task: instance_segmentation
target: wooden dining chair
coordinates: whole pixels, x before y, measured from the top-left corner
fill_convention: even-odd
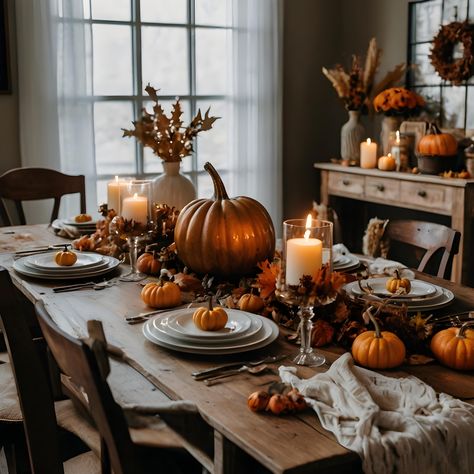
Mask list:
[[[60,205],[61,197],[68,194],[80,193],[80,212],[85,214],[86,210],[85,185],[85,179],[83,175],[68,175],[52,169],[40,168],[27,167],[13,169],[6,172],[0,176],[0,218],[4,225],[13,225],[3,199],[10,200],[14,202],[21,226],[26,224],[26,220],[22,204],[22,201],[49,199],[54,199],[54,205],[50,220],[50,223],[57,219]]]
[[[111,472],[115,474],[164,473],[182,473],[202,472],[201,464],[208,467],[212,465],[211,459],[213,438],[205,434],[209,429],[200,416],[194,404],[183,401],[169,401],[153,407],[132,408],[138,413],[157,414],[180,432],[189,450],[201,463],[182,453],[163,449],[150,451],[132,441],[124,409],[116,402],[107,382],[110,368],[102,325],[99,321],[88,321],[89,336],[87,340],[76,339],[63,332],[50,318],[43,304],[39,301],[36,305],[37,316],[44,336],[51,351],[64,375],[77,387],[82,391],[78,398],[90,414],[101,435],[102,447],[101,459],[103,472]]]
[[[439,224],[414,220],[390,220],[383,238],[388,238],[390,247],[388,256],[409,266],[415,266],[414,262],[418,262],[417,270],[437,276],[441,278],[449,279],[451,274],[453,257],[458,253],[461,233],[446,226]]]

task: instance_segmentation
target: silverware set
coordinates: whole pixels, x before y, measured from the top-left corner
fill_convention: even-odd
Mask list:
[[[102,282],[97,282],[91,281],[82,283],[67,285],[56,287],[52,289],[54,293],[61,293],[65,292],[76,291],[84,289],[92,289],[98,291],[116,285],[119,279],[115,278],[110,280],[105,280]]]
[[[14,260],[32,255],[45,253],[53,251],[59,251],[65,247],[69,247],[72,245],[69,243],[64,243],[60,244],[55,244],[39,247],[18,251],[14,253]]]

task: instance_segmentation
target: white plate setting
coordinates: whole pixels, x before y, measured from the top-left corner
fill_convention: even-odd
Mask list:
[[[183,352],[214,355],[244,352],[261,348],[271,343],[278,337],[279,331],[278,326],[271,320],[255,314],[233,309],[226,309],[229,318],[225,328],[219,331],[204,331],[195,327],[192,321],[192,316],[196,308],[187,308],[167,312],[147,321],[143,327],[143,335],[151,342],[166,348]]]
[[[408,312],[425,311],[439,309],[448,305],[453,301],[454,295],[451,291],[442,287],[419,280],[411,280],[412,291],[405,295],[399,295],[390,299],[391,304],[406,304]],[[374,290],[375,294],[381,297],[386,297],[390,294],[382,290],[382,283],[384,290],[388,277],[386,278],[375,278],[362,281],[362,285],[368,283]],[[363,293],[359,286],[357,280],[345,285],[343,288],[350,297],[357,297],[362,295]]]
[[[75,265],[62,267],[55,264],[54,260],[55,252],[49,252],[41,255],[41,260],[38,255],[32,255],[24,257],[15,261],[13,265],[14,270],[25,276],[43,279],[54,279],[67,280],[85,278],[89,278],[105,274],[116,268],[121,262],[114,257],[104,256],[97,254],[76,252],[79,260],[83,265]],[[48,260],[54,264],[50,266]],[[39,265],[38,268],[35,264]]]
[[[352,270],[356,268],[360,265],[360,261],[358,257],[352,254],[347,254],[345,255],[339,255],[335,261],[333,261],[333,270],[338,271],[348,271]]]

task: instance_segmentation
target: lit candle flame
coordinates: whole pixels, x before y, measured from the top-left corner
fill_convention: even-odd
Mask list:
[[[399,144],[400,142],[400,133],[397,129],[396,134],[396,143]]]
[[[308,214],[306,221],[306,230],[304,236],[305,239],[309,239],[311,233],[310,228],[312,224],[312,218],[311,214]]]
[[[118,183],[119,179],[118,175],[116,175],[115,178],[115,182]]]
[[[390,157],[393,155],[390,153],[389,152],[387,156]]]
[[[138,194],[136,193],[134,193],[133,197],[134,199],[138,198]]]
[[[369,138],[367,138],[367,144],[370,145],[371,143],[371,139]]]

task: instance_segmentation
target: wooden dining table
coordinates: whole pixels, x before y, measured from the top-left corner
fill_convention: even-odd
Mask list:
[[[134,282],[123,282],[99,291],[92,289],[55,294],[51,288],[68,282],[49,281],[24,277],[13,270],[14,252],[38,246],[70,241],[60,238],[46,225],[0,227],[0,265],[9,269],[15,285],[30,303],[43,300],[50,315],[61,328],[73,336],[82,337],[86,335],[86,322],[91,319],[102,320],[108,342],[120,348],[124,352],[123,362],[138,372],[167,397],[176,400],[190,400],[196,404],[208,430],[206,434],[214,442],[209,451],[211,460],[205,467],[212,473],[269,472],[275,473],[346,472],[357,472],[361,470],[361,461],[358,455],[340,445],[332,434],[322,427],[315,413],[309,410],[298,414],[278,417],[267,413],[254,413],[247,408],[247,399],[250,393],[267,387],[271,382],[278,381],[277,364],[272,371],[259,375],[243,374],[225,379],[222,383],[208,386],[190,376],[193,371],[209,368],[229,361],[252,360],[271,354],[289,354],[295,352],[296,346],[287,341],[284,328],[277,340],[263,349],[249,353],[220,356],[187,354],[166,349],[147,341],[142,333],[142,324],[128,325],[123,316],[149,310],[140,298],[141,284]],[[383,373],[396,377],[415,375],[430,385],[438,392],[444,392],[474,403],[474,378],[471,373],[455,372],[436,363],[424,365],[404,365],[398,369]],[[422,274],[417,274],[418,278],[443,286],[454,292],[456,300],[449,306],[436,313],[445,314],[474,309],[474,289]],[[327,365],[319,368],[298,367],[298,376],[305,378],[327,370]],[[342,348],[334,347],[319,349],[331,363],[341,354]],[[127,390],[127,382],[114,387],[114,395],[120,399]],[[287,358],[278,364],[292,365]],[[106,277],[115,277],[125,267]]]

